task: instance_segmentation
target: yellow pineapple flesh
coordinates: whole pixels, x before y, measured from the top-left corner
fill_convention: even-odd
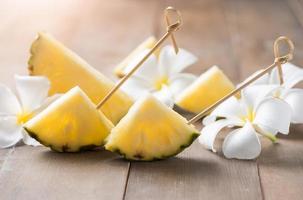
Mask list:
[[[75,87],[62,96],[54,102],[51,105],[24,124],[24,128],[30,136],[34,138],[42,144],[50,148],[55,151],[62,152],[76,152],[104,145],[104,140],[108,135],[113,127],[113,125],[100,111],[96,109],[93,103],[89,98],[79,87]]]
[[[121,78],[126,75],[127,72],[125,70],[129,64],[133,60],[135,56],[137,56],[142,52],[147,49],[151,49],[156,43],[157,42],[155,37],[151,36],[150,36],[132,51],[123,61],[118,64],[114,70],[115,75],[120,78]],[[155,51],[157,52],[155,54],[157,55],[159,51]]]
[[[51,84],[49,95],[52,95],[56,93],[64,93],[76,86],[79,86],[89,97],[96,104],[114,87],[114,83],[109,79],[92,67],[81,58],[62,44],[56,40],[51,35],[44,33],[39,33],[38,38],[33,43],[31,49],[31,56],[29,60],[29,73],[32,75],[40,75],[45,76],[50,80]],[[119,89],[102,107],[101,110],[105,115],[109,119],[115,124],[125,115],[133,103],[133,99]]]
[[[234,85],[222,71],[216,66],[214,66],[201,75],[198,79],[187,88],[179,95],[176,98],[176,104],[183,109],[189,111],[193,113],[198,113],[202,111],[235,89]]]
[[[106,140],[105,148],[113,152],[116,152],[124,156],[126,159],[147,161],[167,158],[175,155],[179,153],[191,144],[199,135],[199,131],[196,130],[193,125],[187,124],[187,120],[177,113],[160,102],[151,95],[147,95],[136,101],[124,118],[113,128],[110,135]]]

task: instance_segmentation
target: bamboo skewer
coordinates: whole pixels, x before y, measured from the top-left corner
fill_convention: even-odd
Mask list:
[[[173,11],[177,13],[178,18],[176,22],[172,24],[167,23],[167,30],[165,34],[162,37],[153,47],[142,59],[136,66],[121,79],[120,80],[116,86],[112,88],[108,94],[97,104],[96,109],[98,109],[104,105],[112,96],[123,84],[140,66],[144,63],[155,50],[159,48],[159,47],[169,36],[173,36],[172,34],[179,29],[182,24],[181,16],[179,11],[171,7],[167,7],[165,11],[166,11],[166,17],[168,20],[168,10],[171,11]],[[175,48],[178,48],[176,42],[174,38],[173,40],[173,44]],[[178,50],[175,49],[177,53]]]
[[[274,44],[274,49],[275,59],[273,63],[269,66],[249,79],[241,83],[240,86],[213,104],[198,114],[188,121],[188,124],[192,124],[196,122],[210,112],[219,105],[227,99],[239,92],[239,91],[243,89],[253,82],[267,73],[275,67],[277,67],[279,72],[280,84],[283,84],[282,63],[283,64],[287,62],[293,58],[293,54],[294,48],[293,42],[291,40],[284,36],[277,38]],[[282,42],[280,41],[285,41],[288,45],[289,49],[289,53],[283,56],[280,56],[279,49],[279,42]]]
[[[274,46],[274,54],[275,58],[276,58],[280,57],[279,48],[279,42],[282,41],[286,41],[290,49],[291,55],[293,55],[294,47],[293,43],[288,41],[290,40],[289,39],[283,36],[280,37],[275,41]],[[283,75],[282,64],[283,63],[279,62],[277,64],[279,79],[281,86],[284,82]]]
[[[180,24],[180,26],[182,25],[181,14],[179,11],[172,7],[167,7],[165,10],[165,18],[167,26],[170,26],[169,13],[171,11],[177,14],[178,20]],[[177,43],[175,39],[174,34],[169,35],[171,36],[172,43],[176,54],[178,54],[179,50]]]

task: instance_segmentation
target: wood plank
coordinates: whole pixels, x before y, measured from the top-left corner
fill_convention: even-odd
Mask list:
[[[77,199],[122,199],[124,184],[127,171],[128,162],[118,159],[116,155],[104,150],[98,151],[87,152],[76,154],[71,153],[62,154],[53,152],[43,147],[17,147],[14,149],[10,149],[10,153],[6,158],[5,163],[2,164],[0,174],[0,199]]]
[[[279,35],[285,35],[291,38],[295,44],[295,58],[293,62],[298,65],[303,65],[302,58],[303,58],[302,49],[303,46],[302,39],[303,30],[298,20],[296,20],[291,10],[286,1],[277,1],[273,0],[263,1],[242,1],[234,0],[226,2],[227,13],[230,20],[228,24],[231,28],[234,44],[234,50],[241,64],[241,78],[243,79],[248,75],[260,68],[270,64],[273,60],[273,52],[272,48],[273,42]],[[303,143],[302,126],[292,126],[289,136],[280,136],[279,144],[273,145],[265,139],[262,140],[262,144],[263,150],[258,160],[259,172],[263,195],[264,199],[302,199],[303,191],[300,189],[303,184],[303,161],[302,157],[303,149],[302,150]]]
[[[151,34],[154,26],[154,13],[157,9],[157,2],[144,2],[137,0],[127,1],[121,0],[107,1],[87,0],[89,1],[72,0],[62,1],[58,0],[52,1],[39,1],[31,0],[27,1],[8,0],[0,2],[0,81],[10,86],[14,86],[13,74],[26,74],[27,61],[29,54],[30,45],[38,31],[48,31],[67,46],[72,49],[94,66],[108,76],[112,76],[113,67],[123,59],[138,44]],[[77,154],[55,154],[44,148],[19,147],[14,150],[0,150],[0,199],[112,199],[122,199],[130,163],[122,160],[108,152],[92,152]]]
[[[295,53],[293,62],[299,65],[303,65],[302,56],[303,58],[303,52],[301,48],[303,45],[303,41],[301,40],[302,30],[298,21],[294,19],[294,17],[285,1],[274,1],[272,0],[251,2],[247,0],[242,1],[236,0],[225,2],[227,23],[230,30],[235,54],[240,64],[240,74],[242,80],[260,68],[270,65],[274,61],[273,50],[273,43],[276,38],[282,35],[288,36],[295,44]]]
[[[12,151],[11,149],[0,149],[0,171],[1,171],[3,164],[4,164]]]
[[[228,160],[222,157],[222,153],[215,154],[206,150],[196,141],[191,147],[176,157],[167,160],[149,163],[137,162],[131,162],[131,168],[126,193],[125,199],[262,199],[256,162],[252,161],[247,162],[243,161]],[[189,70],[198,74],[213,64],[219,63],[222,68],[236,81],[238,76],[237,71],[237,63],[233,58],[233,53],[231,50],[231,43],[229,39],[229,31],[225,25],[226,22],[223,7],[221,1],[193,1],[189,4],[181,1],[173,1],[169,2],[177,8],[181,10],[184,20],[184,26],[176,35],[181,47],[192,51],[199,56],[202,61]],[[219,142],[222,143],[222,137]]]
[[[130,174],[125,199],[191,199],[193,200],[197,199],[261,199],[261,193],[259,185],[258,172],[254,161],[238,161],[225,159],[222,155],[218,155],[206,150],[196,141],[192,146],[176,157],[167,160],[148,163],[140,162],[132,162]]]
[[[86,1],[76,0],[68,0],[63,2],[59,0],[51,1],[39,1],[31,0],[26,2],[16,0],[12,1],[1,1],[0,12],[0,21],[1,25],[0,40],[1,47],[0,50],[0,73],[6,75],[0,77],[0,81],[13,85],[13,74],[18,73],[26,73],[26,67],[29,54],[30,45],[38,31],[45,31],[49,32],[88,61],[92,65],[107,75],[113,78],[112,71],[115,65],[119,63],[128,53],[152,33],[154,25],[154,18],[157,7],[157,2],[142,2],[138,0],[128,1],[117,0],[104,2],[93,0]],[[125,12],[131,13],[125,18]]]
[[[303,1],[297,0],[289,0],[287,1],[289,6],[293,13],[294,14],[301,25],[302,27],[303,25]]]

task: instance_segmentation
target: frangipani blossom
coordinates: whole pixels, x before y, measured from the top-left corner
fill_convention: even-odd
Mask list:
[[[24,144],[35,146],[40,145],[36,140],[31,138],[25,131],[22,126],[25,122],[31,118],[45,106],[49,103],[49,99],[47,100],[47,96],[50,84],[47,78],[38,76],[23,76],[15,75],[16,88],[19,98],[16,97],[10,89],[3,85],[0,85],[0,148],[5,148],[13,146],[22,140]]]
[[[285,101],[291,106],[292,110],[292,118],[291,123],[303,123],[303,90],[298,88],[292,88],[298,83],[303,80],[303,69],[300,68],[290,63],[285,63],[287,64],[282,65],[282,69],[284,82],[282,86],[278,88],[274,91],[270,91],[268,95],[283,99]],[[254,83],[255,90],[258,91],[259,89],[257,86],[263,87],[263,85],[277,84],[278,86],[279,82],[278,69],[274,68],[271,73],[264,76],[258,80]]]
[[[201,131],[201,135],[198,141],[208,149],[215,151],[214,146],[215,139],[218,133],[225,127],[234,128],[227,136],[224,140],[222,150],[226,158],[249,159],[253,159],[259,156],[261,152],[261,144],[259,138],[260,136],[264,136],[275,142],[276,138],[275,136],[278,132],[288,135],[291,117],[291,108],[285,101],[278,98],[266,97],[269,91],[275,90],[278,86],[271,85],[265,86],[256,93],[252,91],[251,87],[248,87],[241,91],[241,99],[237,99],[235,96],[228,99],[220,105],[208,116],[202,121],[206,126]]]
[[[145,93],[151,93],[160,100],[170,107],[172,107],[174,103],[175,96],[192,83],[197,77],[193,75],[188,73],[181,73],[184,69],[197,61],[197,59],[195,56],[183,49],[178,50],[180,51],[176,55],[173,46],[166,46],[161,49],[158,59],[153,53],[134,74],[134,75],[129,78],[122,87],[122,89],[135,99],[137,99]],[[128,72],[147,54],[148,50],[146,50],[135,59],[133,61],[124,71]]]

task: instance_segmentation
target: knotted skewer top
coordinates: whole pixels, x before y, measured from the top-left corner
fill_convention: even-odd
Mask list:
[[[116,92],[129,77],[144,63],[154,51],[158,49],[161,44],[170,36],[172,36],[173,40],[173,42],[176,53],[178,52],[178,48],[175,40],[172,35],[175,31],[179,30],[182,24],[182,19],[181,15],[179,11],[172,7],[168,7],[165,9],[165,13],[167,24],[167,31],[158,42],[154,45],[152,49],[150,49],[148,53],[137,63],[135,67],[133,67],[131,71],[126,74],[117,84],[116,86],[112,88],[106,96],[97,104],[96,108],[98,109],[107,102],[110,97]],[[177,18],[175,22],[171,24],[169,22],[168,13],[172,13],[172,12],[176,14]]]
[[[174,30],[178,30],[180,26],[181,26],[183,22],[182,21],[181,13],[179,11],[172,7],[167,7],[164,12],[164,14],[167,26],[167,32],[170,32],[173,27],[178,27]],[[174,34],[171,34],[171,38],[174,49],[176,54],[178,53],[179,49],[175,39]],[[176,15],[177,19],[175,23],[174,24],[170,24],[170,22],[169,15],[172,14],[172,13]]]
[[[188,121],[188,124],[191,124],[197,121],[206,115],[227,99],[236,94],[243,89],[262,76],[267,73],[275,67],[277,67],[279,72],[280,80],[281,85],[283,82],[282,69],[281,65],[289,61],[293,58],[294,46],[293,42],[288,38],[284,36],[280,36],[282,37],[277,38],[274,43],[274,53],[275,57],[274,61],[271,65],[266,68],[262,70],[254,76],[249,79],[244,81],[234,90],[201,112]],[[280,50],[279,45],[282,41],[286,42],[289,48],[289,52],[286,54],[281,56],[279,50]]]
[[[294,45],[292,41],[288,38],[284,36],[280,36],[282,37],[277,38],[274,43],[274,51],[275,61],[276,63],[279,62],[282,64],[284,64],[289,61],[293,59],[294,47]],[[285,42],[288,45],[289,51],[287,54],[281,56],[280,53],[280,44],[281,42]]]

